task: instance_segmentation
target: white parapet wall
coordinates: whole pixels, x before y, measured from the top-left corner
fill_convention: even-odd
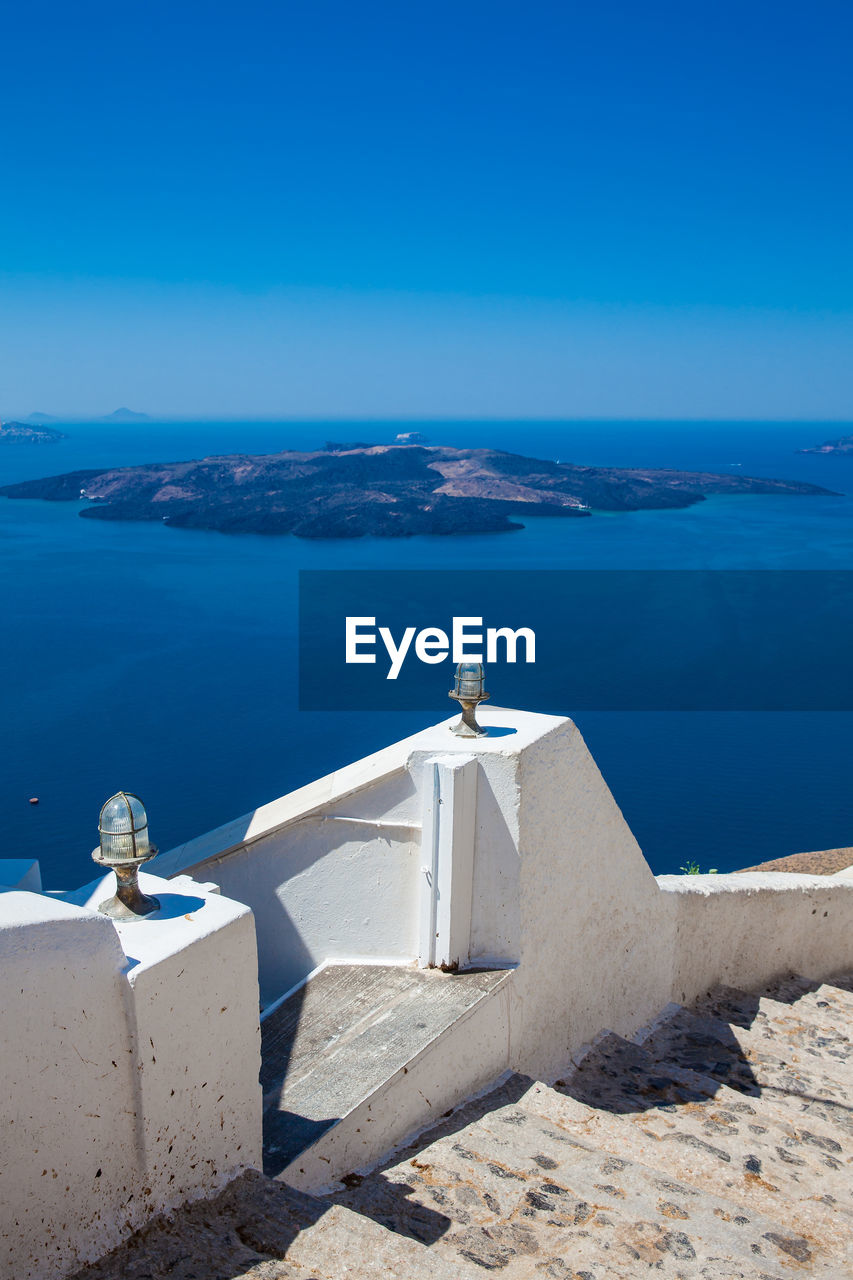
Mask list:
[[[718,982],[753,986],[796,969],[817,979],[853,967],[853,883],[849,877],[809,877],[765,873],[655,878],[576,726],[568,719],[483,705],[477,712],[490,736],[463,740],[449,733],[450,718],[167,853],[158,865],[166,875],[184,871],[220,882],[224,891],[250,904],[257,918],[262,996],[269,1003],[329,959],[510,967],[513,978],[502,998],[507,1024],[507,1066],[545,1077],[560,1073],[568,1058],[605,1027],[630,1035],[672,1000],[691,1000]]]
[[[157,866],[161,875],[185,872],[218,882],[223,893],[249,904],[254,914],[259,950],[259,975],[262,1003],[268,1005],[324,961],[356,956],[367,960],[411,962],[417,957],[422,808],[418,777],[407,768],[409,739],[348,766],[160,856]]]
[[[718,983],[754,990],[777,976],[795,973],[815,981],[853,969],[853,879],[848,872],[825,876],[772,872],[750,872],[725,875],[658,876],[663,901],[674,922],[671,1001],[689,1003]]]
[[[0,1171],[0,1275],[11,1278],[61,1275],[120,1241],[128,1196],[142,1187],[142,1165],[136,1137],[134,1050],[125,1005],[125,956],[114,928],[107,919],[84,909],[26,892],[0,893],[0,988],[4,1025],[0,1047],[3,1087],[0,1097],[0,1131],[3,1135]]]
[[[339,1136],[340,1160],[362,1161],[432,1118],[424,1093],[451,1107],[461,1094],[510,1068],[553,1080],[581,1048],[606,1028],[630,1036],[673,1001],[689,1002],[719,982],[751,989],[796,971],[816,981],[853,969],[853,872],[826,877],[763,873],[655,878],[576,727],[569,719],[489,707],[479,709],[489,737],[457,739],[444,721],[160,856],[157,875],[139,878],[163,903],[159,915],[118,927],[95,909],[112,890],[111,877],[64,896],[42,894],[31,862],[0,866],[0,979],[6,1032],[1,1042],[0,1278],[57,1280],[118,1244],[153,1213],[212,1192],[261,1158],[258,996],[267,1008],[326,961],[505,968],[506,977],[443,1044],[449,1054],[427,1053],[398,1078],[380,1081],[367,1105],[377,1138],[359,1138],[359,1118]]]
[[[651,871],[575,725],[564,720],[542,736],[520,760],[517,777],[520,875],[521,951],[517,982],[519,1005],[512,1034],[512,1066],[540,1078],[552,1077],[563,1069],[571,1055],[605,1026],[626,1035],[657,1013],[669,997],[673,927],[661,904],[661,895]]]
[[[155,1213],[213,1193],[245,1168],[261,1166],[257,958],[251,913],[245,905],[220,897],[213,886],[142,875],[143,888],[158,895],[162,908],[156,917],[118,926],[94,908],[114,891],[113,875],[63,899],[30,892],[0,892],[0,988],[5,1030],[0,1042],[2,1159],[0,1170],[0,1276],[13,1280],[54,1280],[102,1256]]]

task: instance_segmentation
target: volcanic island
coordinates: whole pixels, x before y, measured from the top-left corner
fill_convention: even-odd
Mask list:
[[[389,537],[511,531],[523,527],[519,520],[535,517],[589,518],[595,511],[616,512],[689,507],[710,495],[830,495],[832,491],[803,482],[670,470],[602,468],[535,459],[492,449],[470,449],[412,444],[333,443],[313,452],[285,451],[273,454],[213,456],[191,461],[80,471],[5,486],[0,493],[10,498],[84,502],[79,514],[86,519],[129,521],[165,521],[169,526],[235,533],[291,534],[307,538]]]
[[[16,444],[20,443],[39,444],[54,443],[67,438],[64,434],[52,428],[42,425],[33,425],[17,421],[0,422],[0,443]]]
[[[853,454],[853,435],[846,435],[831,441],[827,441],[820,445],[807,448],[803,448],[797,451],[802,454]]]

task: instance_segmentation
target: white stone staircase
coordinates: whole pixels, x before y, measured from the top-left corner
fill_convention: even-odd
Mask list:
[[[463,1105],[371,1173],[346,1175],[340,1190],[327,1197],[310,1196],[258,1174],[246,1175],[215,1200],[189,1207],[168,1221],[154,1222],[121,1250],[85,1272],[88,1280],[234,1280],[342,1280],[467,1280],[492,1272],[510,1280],[629,1280],[649,1273],[670,1280],[778,1280],[794,1276],[853,1277],[853,983],[841,979],[817,986],[794,978],[758,996],[721,988],[689,1011],[673,1005],[640,1043],[605,1033],[570,1072],[550,1086],[514,1074],[488,1094]]]

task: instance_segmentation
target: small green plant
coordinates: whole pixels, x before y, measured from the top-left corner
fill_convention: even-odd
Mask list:
[[[693,860],[688,860],[685,865],[681,866],[680,870],[683,874],[692,875],[697,875],[702,874],[701,868],[699,863]],[[718,874],[716,867],[708,870],[707,874]]]

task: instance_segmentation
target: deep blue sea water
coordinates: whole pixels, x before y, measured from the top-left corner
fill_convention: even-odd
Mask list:
[[[148,806],[153,838],[165,849],[448,714],[443,684],[433,713],[300,713],[296,708],[296,575],[299,568],[691,568],[796,569],[853,568],[853,458],[798,455],[794,450],[849,431],[843,424],[595,423],[457,423],[417,424],[433,443],[491,447],[586,464],[677,467],[810,480],[840,492],[843,497],[718,497],[684,511],[597,515],[587,520],[534,520],[516,534],[324,542],[182,531],[159,524],[116,524],[78,519],[76,505],[0,500],[0,650],[4,749],[0,781],[0,857],[39,856],[47,887],[70,887],[91,877],[99,806],[117,788],[139,791]],[[655,872],[677,871],[689,858],[723,871],[796,851],[853,844],[853,715],[846,713],[585,713],[575,718]],[[327,439],[389,440],[412,424],[227,424],[67,426],[68,439],[53,446],[6,446],[0,449],[0,483],[82,468],[320,445]]]

